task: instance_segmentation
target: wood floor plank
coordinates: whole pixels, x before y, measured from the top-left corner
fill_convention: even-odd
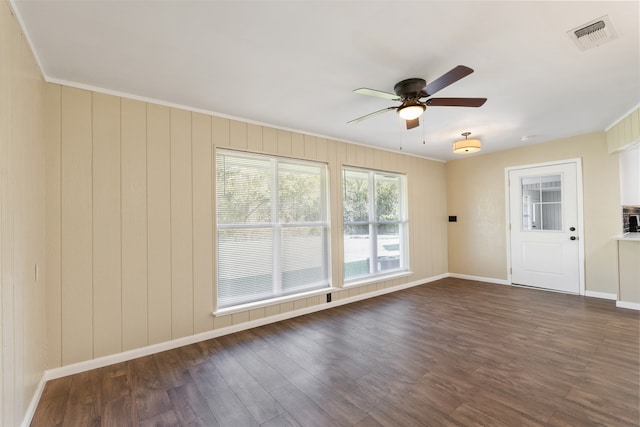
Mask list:
[[[227,352],[221,352],[214,358],[210,362],[222,376],[230,388],[244,405],[247,410],[259,424],[271,419],[285,412],[277,402],[235,359],[232,355]]]
[[[395,427],[399,426],[408,427],[421,427],[425,426],[424,421],[415,418],[411,415],[391,404],[381,400],[375,409],[371,410],[369,414],[373,420],[380,425],[387,427]]]
[[[36,426],[42,426],[46,425],[61,426],[66,414],[65,411],[69,396],[69,392],[71,385],[72,377],[61,378],[55,381],[51,381],[47,382],[39,402],[36,413],[34,415],[31,425]]]
[[[195,381],[196,385],[217,421],[222,426],[257,426],[258,424],[247,409],[236,395],[213,365],[209,362],[190,368],[191,374]]]
[[[496,390],[489,387],[485,388],[481,388],[470,400],[465,402],[469,406],[499,421],[508,425],[537,426],[543,426],[553,414],[554,407],[550,406],[549,401],[542,401],[537,399],[531,400],[532,395],[523,390],[518,390],[511,388],[508,390]]]
[[[177,419],[180,425],[191,426],[205,426],[216,427],[220,425],[211,411],[205,400],[194,382],[179,386],[179,387],[169,390],[168,394]]]
[[[228,345],[225,340],[229,337],[221,337],[220,341],[234,358],[245,370],[249,374],[268,391],[279,388],[287,384],[288,380],[279,373],[255,353],[254,347],[250,346],[243,342],[241,342],[236,345]]]
[[[140,427],[173,427],[179,425],[179,422],[173,410],[168,410],[168,411],[161,413],[140,422]]]
[[[384,425],[377,421],[373,416],[369,415],[367,417],[356,424],[355,423],[354,427],[384,427]]]
[[[91,371],[81,373],[73,376],[66,407],[63,425],[75,423],[85,426],[101,426],[101,397],[100,393],[101,385],[102,370],[98,369]]]
[[[345,399],[331,388],[325,385],[314,376],[310,374],[296,376],[292,383],[316,404],[330,414],[338,422],[342,425],[352,425],[360,421],[366,417],[367,413],[349,400]]]
[[[612,417],[619,426],[622,422],[631,424],[640,422],[640,416],[639,407],[636,402],[629,398],[631,394],[627,398],[617,399],[610,395],[593,394],[575,387],[566,395],[566,400],[575,403],[583,408],[590,413],[597,414],[601,417],[607,418]]]
[[[289,414],[285,413],[266,421],[260,425],[262,427],[299,427],[302,425],[296,422]]]
[[[486,414],[481,410],[476,408],[469,404],[465,403],[452,412],[451,417],[460,422],[463,426],[481,426],[504,427],[510,427],[510,425],[505,423]]]
[[[336,370],[329,368],[320,376],[315,376],[318,380],[328,387],[335,393],[339,394],[341,398],[353,404],[362,410],[368,413],[376,407],[381,399],[371,393],[364,387],[357,383],[357,381],[344,376],[342,370]]]
[[[129,369],[130,364],[122,362],[102,368],[101,395],[103,401],[106,402],[121,398],[129,398],[132,392],[131,376]]]
[[[162,414],[172,407],[171,401],[167,391],[163,389],[152,389],[140,390],[136,393],[136,408],[139,420],[141,421],[153,418],[157,415]]]
[[[640,420],[636,420],[629,422],[622,419],[616,414],[611,412],[603,413],[592,408],[571,402],[561,404],[552,416],[548,421],[546,425],[553,426],[600,426],[631,427],[636,427],[640,424]]]
[[[174,351],[165,351],[153,355],[157,368],[157,380],[160,382],[161,386],[167,389],[178,387],[188,383],[192,382],[188,369],[183,363],[179,353]]]
[[[131,360],[131,369],[135,374],[132,381],[135,399],[135,405],[139,421],[149,419],[168,411],[171,407],[171,403],[167,392],[167,388],[162,384],[162,375],[157,364],[157,360],[153,355]]]
[[[272,394],[287,412],[293,418],[301,425],[312,427],[324,427],[339,426],[338,422],[331,417],[330,415],[317,405],[301,391],[292,385],[287,385],[271,392]]]
[[[109,401],[104,404],[102,410],[101,423],[100,425],[104,427],[116,427],[133,426],[138,425],[137,415],[135,410],[135,406],[130,396],[124,396]]]
[[[449,278],[409,289],[213,339],[48,382],[32,420],[31,426],[279,426],[350,426],[367,427],[492,425],[497,426],[640,426],[640,312],[616,308],[612,301]]]

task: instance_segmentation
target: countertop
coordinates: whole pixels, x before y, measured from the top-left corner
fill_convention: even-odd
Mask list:
[[[628,232],[630,233],[625,233],[621,235],[618,235],[614,237],[616,240],[625,241],[636,241],[640,242],[640,232]]]

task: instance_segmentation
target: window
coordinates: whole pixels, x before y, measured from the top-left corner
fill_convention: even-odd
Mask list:
[[[343,172],[343,198],[344,244],[344,275],[345,281],[388,272],[406,270],[407,225],[405,176],[400,174],[344,167]]]
[[[329,287],[329,230],[327,200],[326,165],[322,164],[217,149],[216,154],[217,271],[217,307],[222,308]]]

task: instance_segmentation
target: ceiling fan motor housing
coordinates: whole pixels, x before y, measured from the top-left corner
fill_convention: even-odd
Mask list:
[[[426,86],[426,80],[419,78],[411,78],[398,82],[394,87],[394,91],[401,99],[410,98],[421,98],[421,92]]]

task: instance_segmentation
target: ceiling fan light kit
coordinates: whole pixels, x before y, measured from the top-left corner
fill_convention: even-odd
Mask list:
[[[398,113],[401,118],[405,120],[412,120],[416,119],[422,115],[426,108],[423,104],[416,104],[414,105],[408,105],[404,107],[399,108]]]
[[[468,132],[463,132],[465,133],[460,134],[466,138],[458,141],[453,144],[453,153],[458,154],[468,154],[477,152],[481,150],[482,144],[480,140],[476,139],[468,139],[468,136],[472,133]]]

